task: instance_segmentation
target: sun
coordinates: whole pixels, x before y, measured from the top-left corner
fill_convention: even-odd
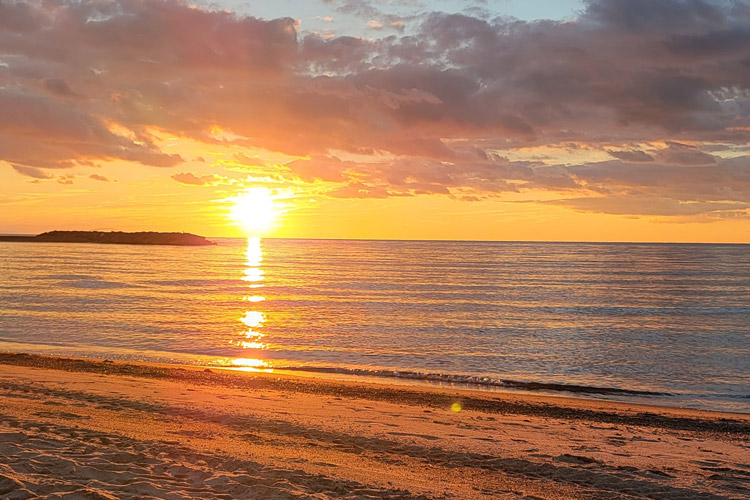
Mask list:
[[[245,191],[234,199],[234,204],[231,209],[231,218],[242,226],[250,234],[256,234],[265,232],[271,228],[277,217],[278,213],[271,190],[264,187],[255,187]]]

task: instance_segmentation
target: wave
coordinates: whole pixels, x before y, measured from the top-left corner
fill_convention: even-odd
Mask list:
[[[64,288],[93,289],[108,289],[129,288],[133,287],[126,283],[109,281],[96,279],[90,279],[84,280],[71,281],[64,284],[57,285]]]
[[[564,392],[590,394],[607,395],[649,396],[673,396],[672,393],[620,388],[557,383],[530,382],[479,376],[416,372],[412,371],[365,369],[332,367],[304,366],[273,366],[274,370],[293,372],[303,372],[357,376],[404,379],[423,382],[465,385],[487,388],[498,388],[534,391]]]

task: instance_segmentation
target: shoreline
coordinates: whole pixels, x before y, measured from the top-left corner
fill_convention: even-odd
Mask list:
[[[452,390],[485,394],[510,394],[528,396],[536,395],[606,402],[618,402],[626,404],[743,415],[750,415],[750,405],[741,399],[698,399],[681,393],[642,387],[627,388],[610,385],[585,385],[574,382],[562,382],[507,379],[463,374],[444,374],[393,368],[301,365],[295,366],[292,360],[272,360],[272,364],[232,364],[233,358],[213,355],[200,355],[154,351],[142,351],[143,357],[134,358],[131,351],[121,349],[108,352],[83,348],[74,354],[70,347],[30,344],[12,341],[1,341],[0,346],[0,355],[37,355],[41,357],[80,359],[94,362],[104,360],[127,364],[223,370],[238,372],[246,371],[255,373],[266,372],[297,378],[349,382],[410,388],[425,388],[429,390]]]
[[[281,371],[268,372],[244,370],[240,368],[195,366],[163,363],[142,362],[9,352],[0,352],[0,365],[9,365],[56,370],[185,382],[200,385],[252,389],[267,389],[379,401],[395,402],[408,405],[447,408],[458,401],[463,409],[497,413],[596,421],[605,423],[750,436],[750,414],[616,401],[576,396],[540,394],[510,391],[505,392],[466,388],[390,383],[386,380],[350,380],[330,378],[320,378]]]
[[[223,369],[0,353],[0,498],[279,498],[441,500],[456,498],[468,500],[550,500],[644,498],[659,500],[740,498],[750,495],[750,466],[745,462],[750,446],[750,415],[539,395],[513,394],[342,381]]]

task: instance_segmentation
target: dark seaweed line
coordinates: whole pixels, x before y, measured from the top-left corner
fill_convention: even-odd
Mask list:
[[[433,382],[453,383],[463,385],[487,387],[511,388],[532,391],[549,391],[607,395],[656,396],[674,396],[671,393],[630,389],[557,383],[531,382],[526,382],[508,379],[495,379],[487,377],[459,375],[452,375],[396,370],[378,370],[326,367],[304,366],[274,366],[275,370],[319,373],[340,374],[382,378],[406,379]]]
[[[648,412],[625,414],[612,411],[565,407],[543,402],[528,402],[512,401],[490,396],[482,398],[467,394],[421,391],[401,388],[354,385],[332,381],[308,380],[240,374],[223,371],[186,369],[178,367],[114,362],[19,353],[0,353],[0,364],[33,367],[74,372],[83,372],[182,381],[202,385],[216,385],[235,388],[258,389],[262,388],[396,403],[445,409],[458,401],[465,410],[477,410],[491,413],[528,415],[569,420],[578,420],[613,424],[719,434],[742,439],[750,438],[750,422],[719,417],[715,419],[669,416]]]

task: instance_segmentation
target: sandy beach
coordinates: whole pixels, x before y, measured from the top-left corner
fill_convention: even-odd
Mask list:
[[[701,499],[750,497],[750,416],[567,398],[406,387],[169,366],[8,354],[0,354],[0,498],[322,498],[598,499],[602,498]]]

